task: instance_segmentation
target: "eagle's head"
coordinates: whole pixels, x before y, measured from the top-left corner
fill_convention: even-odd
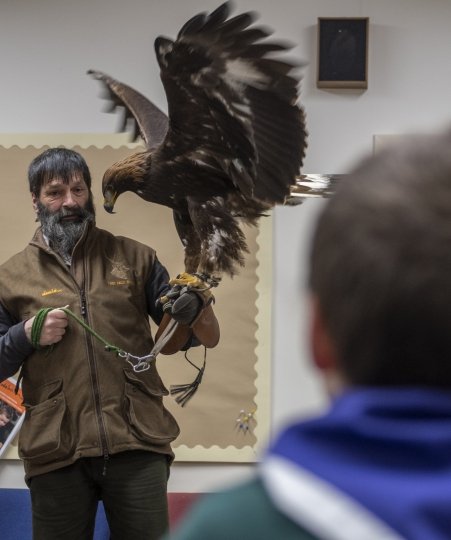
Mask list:
[[[143,151],[131,155],[115,163],[107,169],[103,176],[102,185],[102,191],[104,199],[103,207],[108,213],[113,213],[115,203],[119,195],[127,191],[131,191],[143,197],[144,190],[150,171],[150,155],[148,151]]]

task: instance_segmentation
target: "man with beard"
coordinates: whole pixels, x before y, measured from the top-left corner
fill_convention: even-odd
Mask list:
[[[28,174],[33,206],[41,225],[25,249],[0,266],[0,381],[19,371],[27,414],[20,433],[19,448],[31,494],[34,540],[87,540],[92,538],[98,500],[102,498],[113,539],[157,539],[167,529],[168,515],[166,491],[169,466],[173,458],[170,444],[180,432],[176,421],[163,405],[162,398],[167,392],[152,361],[148,370],[137,373],[129,363],[106,348],[83,326],[68,317],[66,307],[107,342],[139,357],[148,355],[154,344],[148,320],[149,315],[162,328],[170,318],[158,301],[169,289],[167,272],[158,260],[153,249],[128,238],[118,237],[96,227],[89,168],[80,154],[64,148],[52,148],[37,156],[30,165]],[[166,352],[191,345],[193,338],[209,347],[217,343],[219,329],[211,307],[196,294],[190,293],[193,317],[187,324],[180,324],[166,347]],[[42,318],[42,308],[47,308],[46,317]]]

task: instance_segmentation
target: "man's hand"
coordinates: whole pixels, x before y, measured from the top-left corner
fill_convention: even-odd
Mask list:
[[[166,294],[157,301],[163,305],[163,311],[169,314],[175,320],[181,324],[190,326],[196,321],[203,310],[214,301],[214,297],[211,291],[211,286],[197,276],[184,272],[168,282],[172,287]]]
[[[66,313],[60,309],[54,309],[49,312],[46,317],[43,324],[39,344],[41,347],[52,345],[61,341],[66,331],[66,327],[68,326],[68,317]],[[31,343],[31,331],[35,316],[25,322],[24,327],[27,338]]]
[[[173,319],[180,323],[180,324],[189,325],[197,318],[200,312],[205,306],[205,305],[202,299],[202,295],[191,291],[186,291],[177,298],[169,307],[169,310],[165,305],[164,308],[165,312],[169,313]]]

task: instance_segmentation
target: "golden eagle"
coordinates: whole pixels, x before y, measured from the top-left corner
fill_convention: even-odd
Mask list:
[[[155,40],[155,50],[168,103],[168,117],[139,92],[99,71],[87,71],[105,86],[114,111],[119,106],[125,107],[124,130],[128,119],[134,119],[135,133],[138,128],[148,148],[114,164],[105,172],[102,186],[105,210],[112,212],[118,195],[130,190],[144,199],[173,209],[175,225],[185,250],[185,272],[218,279],[223,272],[233,276],[243,261],[243,252],[248,250],[239,221],[254,225],[263,214],[276,203],[283,203],[300,170],[306,144],[304,113],[298,104],[299,68],[281,56],[291,47],[283,42],[267,41],[272,31],[254,24],[256,13],[247,12],[230,18],[231,2],[226,2],[209,14],[203,13],[196,15],[183,25],[175,41],[160,36]]]

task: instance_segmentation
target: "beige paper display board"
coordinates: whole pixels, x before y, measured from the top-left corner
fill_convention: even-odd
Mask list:
[[[169,395],[164,402],[180,423],[181,434],[173,445],[177,461],[224,461],[245,462],[254,461],[268,436],[270,411],[269,403],[271,311],[271,217],[260,219],[260,228],[245,229],[250,249],[244,269],[233,279],[225,277],[214,293],[216,298],[215,309],[221,328],[221,344],[207,353],[207,365],[202,384],[195,395],[183,409]],[[109,165],[136,150],[137,145],[126,144],[122,135],[59,135],[47,135],[49,143],[45,143],[45,134],[35,140],[32,135],[0,135],[0,167],[3,196],[0,200],[0,213],[5,233],[0,248],[0,263],[24,247],[31,237],[36,227],[27,180],[27,169],[31,160],[48,146],[62,145],[79,151],[85,158],[91,170],[93,181],[92,189],[97,210],[97,225],[114,233],[130,237],[152,246],[172,277],[183,271],[183,249],[174,227],[171,209],[145,202],[134,194],[126,193],[119,198],[113,215],[108,214],[102,209],[101,180],[104,171]],[[183,353],[170,356],[158,356],[157,362],[158,369],[166,385],[190,383],[198,373],[185,359]],[[188,358],[200,367],[203,361],[203,347],[189,350]],[[254,413],[248,424],[249,430],[240,428],[240,421],[249,413]],[[17,458],[17,448],[13,445],[6,454],[6,458]]]

